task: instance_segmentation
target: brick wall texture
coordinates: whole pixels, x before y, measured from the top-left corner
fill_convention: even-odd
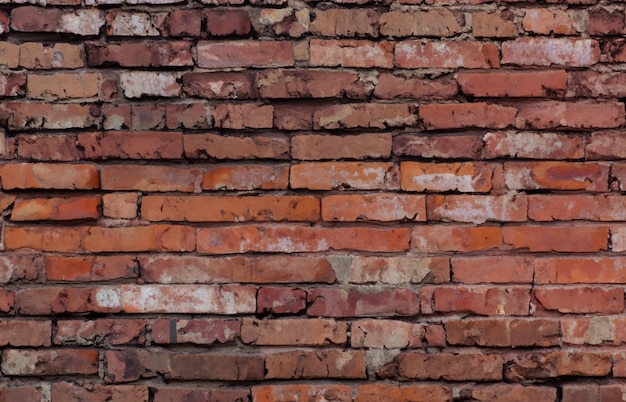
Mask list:
[[[626,324],[624,289],[626,278],[626,2],[603,0],[331,0],[0,0],[0,402],[130,402],[331,401],[618,402],[626,395]]]

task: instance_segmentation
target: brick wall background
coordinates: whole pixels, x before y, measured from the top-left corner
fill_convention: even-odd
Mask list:
[[[0,1],[0,164],[2,227],[0,265],[0,400],[4,402],[343,401],[617,402],[626,391],[626,317],[624,313],[626,230],[626,125],[623,99],[626,95],[625,3],[602,0],[531,2],[499,0],[339,0],[332,2],[269,0],[66,0]]]

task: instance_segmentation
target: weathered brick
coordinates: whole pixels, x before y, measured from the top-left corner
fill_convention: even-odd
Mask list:
[[[76,196],[78,197],[54,198],[39,198],[21,199],[15,202],[11,215],[11,220],[16,221],[60,220],[96,219],[100,218],[101,200],[100,196]]]
[[[30,134],[18,134],[16,137],[17,155],[21,158],[39,161],[75,161],[83,158],[84,154],[76,145],[76,136],[71,134],[69,135],[58,134],[54,135]]]
[[[537,346],[546,347],[559,345],[560,337],[560,329],[558,320],[540,319],[524,319],[500,318],[496,319],[489,318],[485,319],[454,320],[445,322],[446,339],[450,345],[498,347],[520,347]]]
[[[12,254],[6,253],[0,257],[0,284],[7,284],[20,281],[35,281],[43,272],[43,259],[39,256],[35,254],[27,255],[29,254]]]
[[[82,241],[82,246],[85,251],[92,252],[117,252],[124,251],[128,252],[137,251],[173,251],[177,252],[192,251],[195,249],[195,229],[187,226],[161,225],[152,225],[150,226],[143,226],[108,228],[104,227],[89,227],[85,230]]]
[[[389,68],[393,67],[393,55],[394,43],[387,41],[375,42],[364,40],[330,40],[312,39],[310,43],[310,64],[313,66],[369,68],[377,67],[384,68]]]
[[[188,380],[215,380],[238,381],[247,381],[262,380],[264,377],[264,357],[244,354],[240,355],[232,354],[206,353],[185,353],[171,356],[170,370],[170,374],[173,379]]]
[[[138,208],[138,193],[126,192],[128,193],[116,193],[104,194],[102,197],[103,216],[111,218],[124,219],[132,219],[137,216]]]
[[[176,97],[180,95],[181,91],[180,84],[176,81],[179,78],[177,74],[154,72],[128,72],[120,74],[120,86],[123,91],[126,98],[157,97]]]
[[[414,256],[402,257],[378,257],[352,256],[351,262],[349,282],[353,283],[362,284],[377,282],[396,285],[408,283],[442,283],[450,281],[450,266],[449,259],[444,257],[418,257]]]
[[[5,102],[0,108],[0,121],[4,121],[10,129],[26,130],[33,129],[53,129],[88,128],[99,125],[100,119],[100,112],[96,106],[92,104],[56,104],[21,102],[16,101],[14,102]]]
[[[594,65],[600,61],[600,50],[598,42],[594,40],[587,39],[554,38],[536,37],[525,37],[510,41],[506,41],[502,43],[502,64],[508,64],[538,66],[548,66],[555,65],[567,67],[584,67]]]
[[[51,321],[47,321],[21,320],[4,320],[0,321],[0,345],[4,346],[23,347],[48,347],[51,345],[52,327]]]
[[[92,281],[115,280],[123,278],[136,278],[138,275],[138,267],[136,262],[133,257],[127,256],[76,256],[70,257],[46,255],[44,259],[46,278],[50,281],[75,281],[85,282]]]
[[[322,162],[318,163],[303,163],[291,165],[290,184],[292,189],[328,190],[338,188],[346,188],[367,190],[380,189],[398,189],[397,170],[393,163],[379,162]]]
[[[480,97],[551,97],[564,95],[565,91],[568,87],[567,74],[564,70],[551,70],[549,71],[537,71],[463,72],[458,73],[457,80],[464,94]]]
[[[390,104],[371,103],[367,104],[342,104],[338,105],[322,106],[315,109],[313,115],[313,128],[318,129],[339,129],[362,128],[379,128],[377,129],[412,126],[415,126],[417,122],[417,117],[412,110],[411,105],[401,104]]]
[[[10,97],[23,96],[25,93],[26,82],[27,76],[22,73],[4,73],[0,75],[0,97]]]
[[[108,131],[102,132],[81,133],[77,135],[76,142],[76,146],[82,149],[84,159],[181,159],[183,154],[183,135],[179,132],[172,132],[134,131],[130,132],[124,131]]]
[[[205,73],[190,72],[182,75],[182,89],[185,94],[189,96],[211,99],[249,99],[253,97],[255,93],[254,88],[254,76],[246,72],[203,72]]]
[[[497,381],[502,379],[503,360],[502,356],[494,354],[476,354],[472,353],[450,354],[441,353],[431,354],[412,352],[408,352],[400,354],[396,359],[398,366],[398,376],[405,378],[423,380],[476,381]]]
[[[183,136],[183,143],[186,157],[190,158],[199,159],[213,158],[218,159],[286,159],[289,154],[289,141],[287,137],[279,135],[230,136],[219,134],[206,133],[202,134],[187,134]]]
[[[499,196],[465,195],[458,195],[446,196],[440,195],[428,197],[427,202],[428,220],[479,223],[483,223],[487,221],[516,222],[526,221],[527,217],[528,202],[525,195],[512,192],[505,195]]]
[[[408,191],[449,191],[472,192],[486,192],[490,190],[492,185],[492,169],[490,165],[482,163],[437,163],[439,164],[416,162],[402,162],[400,166],[401,178],[401,189]]]
[[[401,321],[374,319],[366,319],[352,322],[351,327],[351,347],[356,348],[382,348],[391,349],[422,348],[425,343],[425,326]]]
[[[439,225],[437,226],[414,226],[412,231],[411,248],[420,252],[434,253],[438,252],[455,251],[467,252],[494,249],[502,247],[502,237],[500,227],[490,226],[477,227],[471,226],[459,226]]]
[[[453,98],[458,93],[457,84],[450,76],[446,76],[439,78],[425,78],[400,75],[388,73],[383,73],[379,76],[375,85],[374,96],[380,99],[393,99],[402,98],[409,99],[440,100]]]
[[[541,307],[547,310],[554,310],[564,313],[583,313],[612,314],[624,312],[624,293],[621,288],[606,288],[587,286],[577,286],[575,287],[560,288],[552,287],[543,287],[534,289],[533,293]]]
[[[505,365],[504,377],[511,381],[519,381],[523,379],[542,379],[555,378],[563,376],[575,376],[579,377],[596,376],[605,376],[611,371],[611,354],[606,352],[562,351],[550,351],[548,352],[531,352],[524,354],[518,355]]]
[[[614,8],[594,7],[588,9],[589,27],[589,35],[618,35],[623,33],[625,28],[625,14],[623,8]]]
[[[166,166],[132,165],[108,165],[102,167],[100,174],[102,183],[101,188],[107,190],[132,190],[165,192],[170,191],[191,192],[198,191],[199,185],[201,178],[201,170],[197,168]]]
[[[110,36],[158,36],[159,34],[154,20],[152,19],[150,14],[133,11],[112,10],[107,13],[106,18],[106,33]]]
[[[567,11],[561,10],[552,10],[535,8],[537,9],[527,9],[522,22],[522,26],[525,31],[543,35],[548,35],[552,34],[559,35],[569,35],[576,34],[576,24],[573,18],[569,15]]]
[[[98,370],[98,352],[94,349],[67,349],[45,350],[29,350],[5,349],[2,355],[2,362],[1,367],[3,374],[11,376],[21,375],[22,376],[45,376],[68,375],[88,375],[97,374]]]
[[[220,103],[215,106],[214,113],[214,126],[228,129],[273,128],[273,116],[274,110],[272,105],[265,105],[249,103],[245,104],[225,103]]]
[[[262,98],[324,98],[343,97],[355,99],[365,99],[371,91],[371,87],[366,84],[357,74],[349,72],[320,70],[288,70],[278,69],[261,72],[257,76],[257,83],[259,94]]]
[[[128,43],[112,43],[90,42],[85,45],[88,66],[96,67],[106,65],[118,65],[121,67],[160,67],[189,66],[193,65],[193,61],[190,42],[181,41],[166,42],[144,41],[146,42]]]
[[[312,316],[337,317],[358,317],[381,316],[411,316],[419,314],[419,304],[417,296],[413,290],[401,288],[384,290],[330,289],[313,289],[308,291],[307,298],[310,304],[306,312]]]
[[[3,189],[48,189],[87,190],[94,189],[99,187],[99,173],[97,167],[93,165],[81,164],[21,163],[7,164],[0,166],[0,177]]]
[[[395,50],[395,66],[402,68],[496,68],[500,66],[499,51],[495,44],[491,43],[452,41],[431,42],[413,41],[409,40],[396,43]],[[450,57],[451,53],[457,56],[454,58]]]
[[[79,44],[61,43],[55,43],[49,46],[40,43],[28,42],[18,46],[14,44],[15,48],[9,48],[12,56],[16,51],[19,55],[19,67],[36,70],[43,69],[77,69],[85,66],[83,45]]]
[[[585,154],[588,159],[593,160],[622,159],[626,156],[626,151],[625,142],[626,138],[621,131],[602,131],[592,133],[589,137],[585,149]]]
[[[352,401],[352,387],[348,385],[331,384],[318,385],[314,384],[300,385],[264,385],[252,387],[252,397],[255,402],[271,402],[281,400],[287,400],[301,398],[305,398],[305,400],[329,400],[341,402],[347,402]]]
[[[525,257],[513,256],[509,257],[493,256],[487,257],[453,257],[450,262],[454,282],[467,283],[532,283],[534,279],[533,260]]]
[[[15,250],[23,248],[28,248],[42,251],[63,252],[78,252],[80,248],[80,237],[82,233],[78,228],[70,227],[56,227],[34,226],[22,226],[18,227],[6,227],[4,237],[6,250]]]
[[[289,182],[289,165],[258,165],[242,164],[244,165],[231,166],[211,167],[207,168],[202,180],[202,189],[207,190],[248,190],[263,189],[267,190],[276,189],[287,189]]]
[[[542,101],[531,103],[522,103],[517,105],[518,112],[515,121],[515,127],[520,128],[547,129],[564,128],[613,128],[621,126],[625,122],[624,113],[624,103],[612,101],[600,102],[581,101],[575,102]]]
[[[462,14],[452,12],[445,8],[435,8],[429,11],[408,13],[403,11],[391,11],[381,15],[379,21],[381,34],[386,36],[399,37],[415,36],[422,37],[434,37],[439,38],[453,36],[463,31],[464,18]]]
[[[234,35],[243,36],[249,34],[251,30],[251,22],[248,10],[242,9],[210,9],[206,15],[206,30],[209,35],[214,36],[223,36]]]
[[[534,400],[538,401],[553,402],[557,401],[557,388],[547,386],[517,385],[512,385],[496,385],[485,387],[476,388],[472,390],[471,397],[479,402],[495,402],[499,400],[504,400],[512,402],[521,402]]]
[[[307,293],[303,290],[298,288],[280,287],[270,287],[266,286],[259,289],[257,293],[257,313],[265,314],[269,313],[274,314],[291,314],[303,312],[306,307],[306,301]]]
[[[50,392],[51,401],[63,400],[67,402],[97,402],[108,399],[112,401],[123,400],[131,400],[137,402],[148,402],[149,398],[149,394],[148,387],[144,385],[119,385],[111,386],[96,384],[85,384],[85,387],[69,382],[60,382],[52,384]]]
[[[244,41],[199,42],[196,48],[198,53],[197,66],[204,68],[233,68],[256,67],[275,67],[292,66],[294,63],[294,58],[291,41],[252,41],[246,40]]]
[[[506,10],[502,12],[494,12],[490,13],[484,12],[476,12],[472,13],[472,32],[475,37],[486,37],[505,38],[518,37],[518,29],[514,20],[515,16],[511,11]]]
[[[452,395],[451,391],[448,387],[441,385],[403,385],[381,384],[364,384],[358,386],[356,398],[353,401],[360,402],[364,402],[376,400],[383,400],[388,399],[392,400],[439,401],[447,401],[452,399]]]
[[[504,162],[504,178],[506,187],[511,190],[522,190],[543,189],[566,190],[607,191],[609,183],[608,165],[599,163],[585,163],[549,161],[551,162]]]
[[[291,154],[294,159],[305,160],[336,159],[342,159],[346,158],[355,159],[380,158],[387,158],[391,155],[392,136],[388,134],[364,134],[345,136],[308,134],[310,135],[297,135],[291,138]]]
[[[427,130],[449,129],[475,127],[482,128],[506,128],[512,126],[515,122],[517,112],[516,108],[499,105],[479,102],[481,103],[448,104],[431,104],[420,106],[419,111],[419,115]]]
[[[564,159],[582,159],[585,155],[585,142],[583,137],[579,136],[570,136],[565,134],[547,133],[515,132],[489,132],[482,137],[485,144],[482,157],[490,159],[503,157],[508,158],[551,159],[561,160]]]
[[[403,156],[415,156],[425,158],[464,159],[479,159],[483,146],[483,141],[479,135],[446,135],[444,134],[435,136],[416,134],[402,134],[393,137],[393,154]]]
[[[626,220],[626,199],[620,196],[604,195],[590,195],[582,194],[575,197],[571,197],[558,195],[530,195],[528,212],[529,218],[538,221],[579,220],[605,221],[617,221]]]
[[[422,221],[426,220],[426,210],[425,197],[421,196],[408,195],[388,193],[377,193],[379,194],[353,195],[333,195],[322,198],[322,219],[326,221],[357,221],[361,220],[372,221],[400,221],[405,220],[418,221]]]
[[[158,344],[183,344],[206,345],[231,342],[240,336],[241,324],[239,320],[205,319],[176,319],[158,318],[150,323],[152,341]],[[175,327],[174,331],[170,328]]]
[[[535,282],[539,284],[548,284],[552,283],[559,284],[591,284],[598,283],[617,284],[624,283],[626,279],[620,269],[622,262],[620,257],[607,257],[603,258],[591,257],[578,257],[576,258],[566,257],[536,259],[534,263],[535,269]]]
[[[112,383],[118,383],[129,382],[144,378],[150,378],[158,376],[159,373],[166,373],[168,370],[169,356],[165,353],[161,351],[154,351],[142,349],[126,349],[124,350],[109,350],[104,353],[106,372],[105,382]]]
[[[241,338],[243,342],[247,344],[271,346],[289,345],[318,346],[333,344],[345,344],[347,341],[347,323],[343,322],[338,322],[331,319],[291,319],[269,320],[260,320],[244,317],[241,330]]]
[[[458,285],[454,287],[434,287],[422,288],[421,297],[421,302],[431,306],[433,312],[445,312],[470,313],[487,316],[500,315],[528,315],[530,310],[531,292],[530,286],[508,286],[476,285],[472,286]]]
[[[61,320],[57,321],[53,339],[54,344],[59,345],[114,345],[143,344],[145,341],[145,336],[147,321],[142,319],[137,320],[131,319],[99,319],[95,320]]]
[[[504,244],[516,248],[522,248],[527,249],[532,252],[547,252],[551,251],[560,252],[596,252],[608,249],[608,238],[609,230],[608,226],[592,225],[571,227],[559,226],[532,226],[528,225],[524,226],[503,226],[502,233]]]
[[[265,379],[319,379],[326,378],[330,379],[334,378],[341,379],[365,379],[366,375],[365,356],[363,351],[356,351],[350,350],[344,351],[332,349],[317,351],[293,351],[274,353],[267,355],[265,364],[266,372]]]

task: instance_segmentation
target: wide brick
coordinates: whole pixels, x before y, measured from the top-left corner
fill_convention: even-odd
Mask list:
[[[458,91],[456,82],[451,77],[447,76],[439,78],[416,77],[400,75],[396,75],[389,73],[383,73],[379,76],[375,85],[374,96],[380,99],[395,99],[399,98],[410,99],[439,100],[450,99],[454,97]]]
[[[202,228],[198,230],[198,240],[197,249],[198,253],[221,254],[241,253],[250,251],[263,252],[315,252],[331,250],[390,251],[404,251],[408,249],[409,231],[405,228],[392,228],[340,227],[334,228],[312,227],[297,225],[270,225],[266,226],[246,225],[245,226],[229,227]],[[375,243],[370,242],[372,238],[378,239]]]
[[[249,99],[253,97],[254,93],[254,76],[246,72],[201,72],[203,73],[190,72],[182,75],[182,89],[185,94],[189,96],[211,99]]]
[[[513,126],[516,121],[517,108],[480,102],[478,103],[448,104],[432,104],[420,106],[419,113],[420,118],[424,123],[426,129],[431,130],[466,128],[470,127],[502,129]]]
[[[212,121],[212,111],[211,106],[203,102],[197,102],[193,103],[164,103],[120,104],[116,105],[112,104],[104,104],[102,108],[102,112],[104,116],[103,123],[104,130],[119,130],[125,128],[133,130],[150,130],[166,128],[172,130],[183,128],[192,129],[205,129],[211,127]]]
[[[104,227],[90,227],[86,228],[82,242],[82,246],[86,252],[113,252],[152,251],[171,251],[175,252],[192,251],[195,249],[195,229],[187,226],[161,225],[152,225],[150,226],[143,226],[108,228]]]
[[[273,115],[274,111],[273,106],[249,103],[245,104],[224,103],[220,103],[215,106],[214,113],[214,126],[229,129],[272,128],[273,124]]]
[[[129,319],[99,319],[95,320],[57,320],[53,341],[55,345],[114,345],[143,344],[145,340],[147,321],[141,319],[137,320]]]
[[[491,256],[487,257],[453,257],[451,260],[452,279],[454,282],[467,283],[532,283],[534,279],[533,263],[536,261],[526,257],[514,256]]]
[[[543,35],[548,35],[552,34],[559,35],[572,35],[577,33],[576,27],[576,23],[567,11],[563,10],[553,10],[538,8],[534,9],[526,9],[522,24],[523,29],[527,32]]]
[[[472,32],[475,37],[490,37],[503,38],[518,37],[518,29],[515,22],[515,16],[509,9],[502,12],[494,12],[490,13],[484,12],[475,12],[471,14],[472,18]]]
[[[303,290],[298,288],[280,287],[275,287],[265,286],[257,290],[257,313],[264,314],[293,314],[303,312],[306,308],[306,303],[307,293]]]
[[[78,228],[70,227],[56,227],[34,226],[22,226],[20,227],[5,227],[4,237],[6,250],[15,250],[23,248],[28,248],[42,251],[63,252],[79,252],[82,232]]]
[[[408,40],[396,43],[395,50],[395,66],[402,68],[495,68],[500,67],[499,52],[495,44],[490,43],[455,41],[425,42]],[[456,57],[450,57],[453,53]]]
[[[3,189],[68,189],[89,190],[99,187],[99,177],[97,167],[92,165],[80,164],[61,164],[39,163],[32,164],[24,163],[8,164],[0,166],[0,175]]]
[[[90,375],[98,373],[98,354],[97,350],[91,349],[67,349],[45,350],[28,350],[6,349],[2,354],[2,363],[0,367],[4,375],[14,376],[18,375],[23,376],[45,376],[68,375]]]
[[[249,34],[251,30],[251,23],[249,11],[245,9],[209,9],[206,15],[206,30],[209,35],[214,36],[227,36],[232,35],[243,36]]]
[[[244,164],[240,165],[208,167],[205,172],[202,181],[202,190],[249,190],[262,189],[266,190],[279,189],[287,189],[289,184],[289,165],[259,165]]]
[[[178,74],[154,72],[129,72],[120,74],[120,87],[126,98],[157,97],[178,97],[181,92],[181,87],[178,81]]]
[[[102,26],[104,25],[104,15],[101,11],[94,9],[83,9],[65,13],[61,10],[56,8],[43,8],[31,6],[24,6],[13,9],[11,13],[11,28],[16,31],[27,32],[54,32],[69,33],[86,36],[91,35],[98,35]]]
[[[125,278],[136,278],[138,269],[137,263],[132,256],[60,256],[46,255],[44,259],[46,278],[50,281],[78,281],[83,282],[94,281],[115,280]]]
[[[289,138],[280,135],[228,136],[220,134],[204,133],[202,134],[187,134],[183,136],[183,143],[186,157],[196,159],[205,159],[209,158],[222,159],[286,159],[289,154]],[[217,167],[213,170],[221,168]],[[240,167],[232,167],[235,169]]]
[[[230,342],[240,337],[241,322],[239,320],[207,319],[176,319],[158,318],[150,323],[152,342],[159,344],[182,344],[209,345],[218,343],[222,344]]]
[[[137,402],[149,402],[149,391],[147,386],[143,385],[120,385],[112,386],[96,384],[85,384],[85,387],[69,382],[60,382],[52,384],[50,392],[51,401],[80,402],[97,402],[105,400],[116,401],[121,401],[125,400]]]
[[[191,192],[198,191],[201,178],[201,170],[197,168],[187,167],[161,166],[137,165],[107,165],[102,167],[101,171],[102,189],[111,190],[128,190],[151,191],[165,192],[170,191]]]
[[[298,400],[298,398],[306,398],[303,400],[324,400],[342,402],[348,402],[352,401],[352,388],[350,385],[328,384],[319,385],[315,384],[300,384],[296,385],[264,385],[252,387],[252,397],[255,402],[272,402],[282,400]]]
[[[319,256],[289,256],[269,255],[267,256],[240,256],[213,258],[189,256],[163,256],[143,257],[139,259],[143,279],[147,282],[166,283],[282,283],[314,282],[333,283],[335,279],[335,274],[330,263],[326,258]]]
[[[266,372],[265,379],[321,379],[325,378],[348,379],[366,379],[366,375],[365,356],[363,351],[356,351],[350,350],[344,351],[332,349],[317,351],[293,351],[274,353],[267,355],[265,365]]]
[[[452,400],[452,392],[448,387],[441,385],[398,385],[378,383],[379,384],[364,384],[358,386],[356,398],[352,400],[359,402],[365,402],[377,400],[383,401],[387,399],[401,401],[447,401]]]
[[[376,9],[356,9],[352,8],[348,9],[334,8],[326,10],[315,10],[315,18],[311,23],[309,27],[311,33],[321,36],[328,36],[332,37],[345,36],[351,37],[356,36],[378,36],[378,21],[379,15]]]
[[[442,163],[402,162],[400,166],[401,176],[401,188],[406,191],[448,191],[471,192],[487,192],[491,190],[492,184],[492,167],[484,163],[463,162],[453,163]]]
[[[5,121],[9,129],[27,130],[32,129],[53,129],[87,128],[99,125],[100,119],[100,112],[96,106],[92,104],[50,104],[42,103],[16,102],[6,102],[0,106],[0,120]]]
[[[396,358],[398,374],[399,377],[403,378],[423,380],[474,381],[497,381],[502,379],[503,359],[500,355],[490,354],[460,353],[462,354],[447,354],[443,353],[431,354],[411,352],[407,352],[400,355]]]
[[[309,135],[298,135],[291,138],[291,154],[294,159],[307,160],[334,159],[342,159],[346,158],[353,159],[382,158],[387,158],[391,155],[392,137],[390,134],[364,134],[344,136],[332,135],[319,135],[311,134]]]
[[[51,321],[20,320],[4,320],[0,321],[0,345],[4,346],[23,347],[48,347],[51,345],[52,327]]]
[[[351,262],[349,282],[361,284],[376,282],[396,285],[410,283],[444,283],[450,281],[450,266],[449,259],[444,257],[420,257],[416,256],[398,257],[380,257],[352,256]]]
[[[503,240],[506,245],[516,248],[522,248],[527,249],[532,252],[547,252],[551,251],[560,252],[595,252],[607,250],[609,229],[607,226],[581,226],[576,227],[558,226],[505,226],[502,230]]]
[[[555,65],[567,67],[584,67],[594,65],[600,61],[600,50],[598,42],[594,40],[587,39],[551,38],[539,37],[525,37],[510,41],[506,41],[502,43],[502,64],[511,64],[527,66],[548,66]]]
[[[87,64],[92,67],[96,67],[104,65],[118,65],[121,67],[160,67],[189,66],[193,65],[193,60],[191,50],[191,43],[182,41],[166,42],[162,42],[144,41],[146,42],[126,43],[108,43],[96,42],[86,43]]]
[[[417,122],[417,117],[412,110],[411,105],[401,104],[385,104],[374,103],[370,104],[346,104],[323,106],[315,109],[313,115],[313,127],[316,129],[335,129],[358,128],[389,128],[411,126],[415,126]]]
[[[314,66],[368,68],[378,67],[383,68],[389,68],[393,67],[393,55],[394,43],[389,41],[375,42],[364,40],[330,40],[312,39],[310,43],[310,64]]]
[[[7,402],[33,401],[38,402],[42,400],[43,396],[43,391],[42,389],[29,386],[15,386],[11,387],[5,386],[0,390],[0,399]]]
[[[463,31],[464,18],[462,14],[452,12],[445,8],[435,8],[429,11],[408,13],[404,11],[393,11],[382,14],[379,20],[381,34],[386,36],[399,37],[417,36],[420,37],[434,37],[439,38],[453,36]]]
[[[311,316],[340,317],[398,316],[413,316],[419,314],[419,302],[416,294],[413,290],[401,288],[384,290],[330,289],[313,289],[308,291],[307,298],[310,305],[306,312]]]
[[[566,190],[607,191],[609,183],[609,168],[608,164],[593,163],[561,162],[552,161],[548,162],[504,162],[504,179],[506,187],[510,190],[528,190],[541,189]]]
[[[426,303],[432,307],[432,312],[463,312],[489,316],[494,315],[528,315],[530,310],[530,287],[520,286],[497,287],[485,285],[477,285],[475,286],[437,287],[422,288],[421,297],[422,306]]]
[[[230,197],[182,196],[143,196],[141,204],[142,218],[153,221],[221,222],[272,221],[318,221],[320,214],[320,203],[318,198],[306,196],[270,196],[262,197],[256,196],[248,197],[234,196]]]
[[[100,74],[90,73],[58,73],[51,75],[41,75],[29,74],[27,83],[28,87],[27,96],[33,99],[55,100],[73,98],[88,98],[98,96],[101,77]]]
[[[474,388],[471,393],[472,398],[479,402],[495,402],[499,400],[505,400],[509,402],[541,401],[550,402],[557,402],[557,388],[548,386],[516,385],[503,384],[501,385],[494,385],[486,387]]]
[[[294,189],[329,190],[339,188],[344,188],[365,190],[384,189],[390,190],[398,188],[397,169],[393,163],[381,162],[322,162],[318,163],[303,163],[291,165],[290,186]]]
[[[170,371],[171,378],[182,380],[215,380],[238,381],[247,381],[262,380],[264,377],[264,361],[263,357],[254,355],[242,355],[218,353],[184,353],[171,356]]]
[[[611,370],[611,353],[605,352],[563,351],[541,351],[539,352],[531,352],[515,356],[505,367],[504,376],[508,381],[516,381],[555,378],[565,376],[590,377],[597,376],[599,377],[608,375]]]
[[[564,287],[543,287],[534,289],[533,293],[541,307],[547,310],[554,310],[564,313],[585,313],[608,314],[622,313],[624,309],[624,291],[620,288],[606,288],[587,286],[581,286],[562,288]]]
[[[400,321],[377,319],[366,319],[351,322],[351,348],[380,348],[391,349],[422,348],[425,344],[425,326],[420,324],[416,324]]]
[[[183,401],[189,399],[201,402],[206,402],[213,401],[218,402],[241,401],[249,400],[250,396],[250,388],[239,389],[232,387],[226,388],[204,389],[199,389],[192,387],[185,388],[163,387],[154,389],[154,402],[170,402]]]
[[[347,323],[343,322],[338,322],[331,319],[291,319],[269,320],[259,320],[251,318],[244,318],[241,330],[241,338],[244,343],[248,344],[270,346],[292,345],[307,346],[320,346],[332,344],[345,344],[347,341]]]
[[[101,132],[81,133],[77,135],[76,142],[76,146],[83,150],[84,159],[181,159],[183,154],[183,135],[179,132],[166,132],[168,133],[149,131],[107,131]]]
[[[515,127],[520,128],[545,129],[568,128],[613,128],[621,126],[625,121],[624,103],[612,101],[597,102],[585,101],[572,102],[542,101],[531,103],[522,103],[517,105],[518,112],[515,121]]]
[[[622,257],[578,257],[574,258],[570,257],[550,258],[542,258],[534,260],[535,273],[535,277],[534,281],[539,284],[547,284],[551,283],[560,284],[592,284],[596,283],[621,284],[626,282],[626,273],[622,273]]]
[[[79,196],[77,197],[55,198],[38,198],[22,199],[15,202],[11,215],[11,220],[16,221],[60,220],[97,219],[101,216],[100,212],[101,206],[101,198],[98,196]]]
[[[487,318],[485,319],[475,319],[453,320],[444,322],[447,342],[452,345],[494,347],[523,347],[538,346],[543,347],[558,346],[560,341],[560,329],[558,320],[540,319]]]
[[[90,296],[90,288],[85,288],[50,286],[47,287],[31,288],[26,288],[19,291],[16,296],[16,307],[20,314],[27,315],[45,315],[65,313],[83,313],[89,311],[88,301]]]
[[[439,225],[431,226],[422,225],[412,227],[411,248],[419,252],[432,253],[454,251],[468,252],[495,249],[502,247],[502,236],[500,227],[492,226],[487,226],[477,227],[473,226],[445,225]]]
[[[570,136],[565,134],[547,133],[515,132],[489,132],[482,137],[485,145],[483,152],[483,157],[488,159],[504,157],[509,158],[550,159],[582,159],[585,155],[585,142],[583,137],[579,136]]]
[[[41,43],[28,42],[17,46],[15,44],[15,49],[10,51],[12,55],[15,50],[19,55],[19,67],[36,70],[43,69],[77,69],[85,66],[83,44],[57,43],[47,46]],[[14,64],[10,62],[9,67]],[[0,49],[0,54],[4,53]]]
[[[84,154],[76,145],[76,136],[71,134],[70,135],[58,134],[53,135],[31,134],[18,134],[16,137],[17,154],[20,158],[39,161],[75,161],[83,158]]]
[[[294,63],[294,58],[291,41],[258,41],[244,40],[239,41],[206,42],[204,41],[198,43],[196,47],[198,55],[197,58],[197,66],[203,68],[234,68],[257,67],[275,67],[292,66]]]
[[[426,205],[424,196],[387,193],[378,193],[376,194],[350,195],[331,195],[322,198],[322,219],[326,221],[401,221],[405,220],[416,221],[426,221]]]
[[[565,91],[568,87],[566,71],[562,70],[536,71],[514,71],[488,72],[460,72],[457,76],[457,80],[463,93],[469,95],[479,97],[552,97],[564,95]]]
[[[272,99],[289,98],[340,98],[365,99],[373,89],[355,73],[345,71],[311,70],[302,69],[292,70],[277,69],[264,71],[258,74],[256,82],[260,97]]]
[[[609,195],[584,195],[582,194],[575,197],[560,195],[530,195],[528,212],[529,218],[538,221],[581,220],[604,221],[617,221],[626,220],[626,197]]]
[[[476,159],[480,158],[483,145],[483,139],[478,135],[473,134],[465,135],[446,135],[444,134],[435,136],[429,135],[423,135],[416,134],[402,134],[393,137],[393,154],[401,156],[415,156],[425,158],[464,159]]]
[[[476,195],[454,195],[446,196],[442,195],[430,196],[427,199],[428,220],[461,222],[476,223],[483,223],[487,221],[514,222],[526,221],[527,217],[528,202],[526,195],[512,192],[505,195],[498,196]]]

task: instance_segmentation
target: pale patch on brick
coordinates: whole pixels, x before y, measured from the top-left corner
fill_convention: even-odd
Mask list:
[[[103,12],[96,10],[78,10],[73,14],[66,14],[62,16],[59,22],[59,31],[81,35],[98,35],[102,26],[104,25],[104,17]]]
[[[174,74],[151,72],[131,72],[120,74],[120,84],[124,91],[125,98],[140,98],[144,96],[153,96],[172,97],[179,96],[181,91],[180,85],[177,81],[179,74]]]

